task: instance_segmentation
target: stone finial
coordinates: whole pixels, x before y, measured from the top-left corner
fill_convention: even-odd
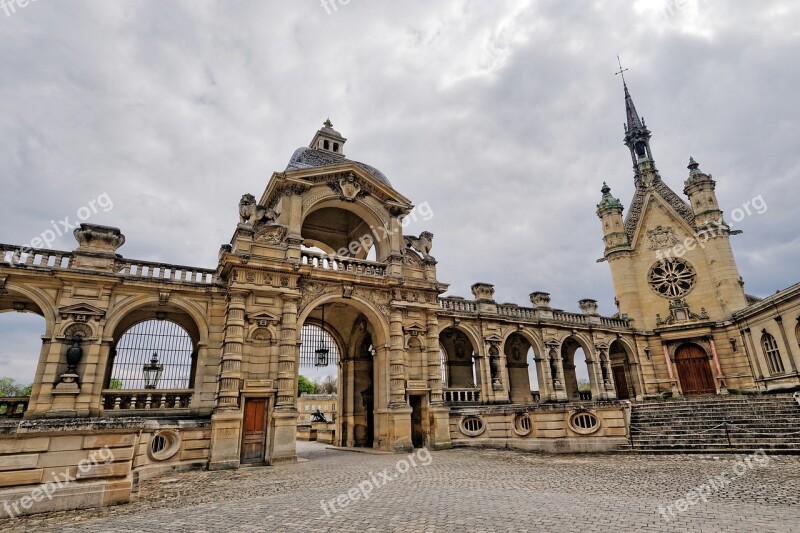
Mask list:
[[[529,295],[531,302],[536,309],[549,309],[551,300],[550,293],[537,291]]]
[[[76,251],[82,253],[88,253],[96,255],[115,255],[118,248],[122,246],[125,242],[125,238],[119,228],[83,223],[79,227],[74,230],[73,234],[79,245]]]
[[[597,315],[598,305],[598,301],[591,299],[583,299],[579,301],[579,306],[584,315]]]
[[[471,289],[474,296],[476,300],[487,300],[492,301],[495,290],[493,284],[483,283],[479,282],[472,285]]]

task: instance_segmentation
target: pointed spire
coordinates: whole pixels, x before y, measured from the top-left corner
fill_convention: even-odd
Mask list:
[[[644,128],[644,125],[637,112],[631,96],[627,87],[627,85],[624,81],[624,89],[627,123],[627,131]]]
[[[699,169],[699,164],[695,161],[693,157],[690,156],[689,164],[687,168],[692,172],[689,173],[694,174],[702,172]]]

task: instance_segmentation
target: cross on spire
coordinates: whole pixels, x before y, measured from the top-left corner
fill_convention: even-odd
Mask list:
[[[627,68],[623,68],[621,64],[621,61],[619,55],[617,55],[618,62],[620,69],[619,71],[615,72],[615,75],[621,75],[623,82],[624,85],[626,85],[624,77],[624,72],[630,70]]]

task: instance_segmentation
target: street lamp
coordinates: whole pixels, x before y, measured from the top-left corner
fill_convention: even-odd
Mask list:
[[[320,341],[319,347],[315,351],[316,358],[315,365],[317,367],[324,367],[328,366],[328,358],[329,350],[326,348],[324,339],[325,329],[324,308],[324,304],[322,307],[322,335]]]
[[[143,365],[143,374],[145,385],[145,389],[155,389],[163,373],[164,368],[163,365],[159,364],[158,355],[155,351],[149,364]]]

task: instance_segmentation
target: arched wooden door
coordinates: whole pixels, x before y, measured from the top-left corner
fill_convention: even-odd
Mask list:
[[[711,369],[707,355],[703,349],[696,345],[692,344],[688,344],[680,347],[676,352],[675,359],[679,379],[683,393],[687,395],[714,394],[716,393],[715,381]]]

